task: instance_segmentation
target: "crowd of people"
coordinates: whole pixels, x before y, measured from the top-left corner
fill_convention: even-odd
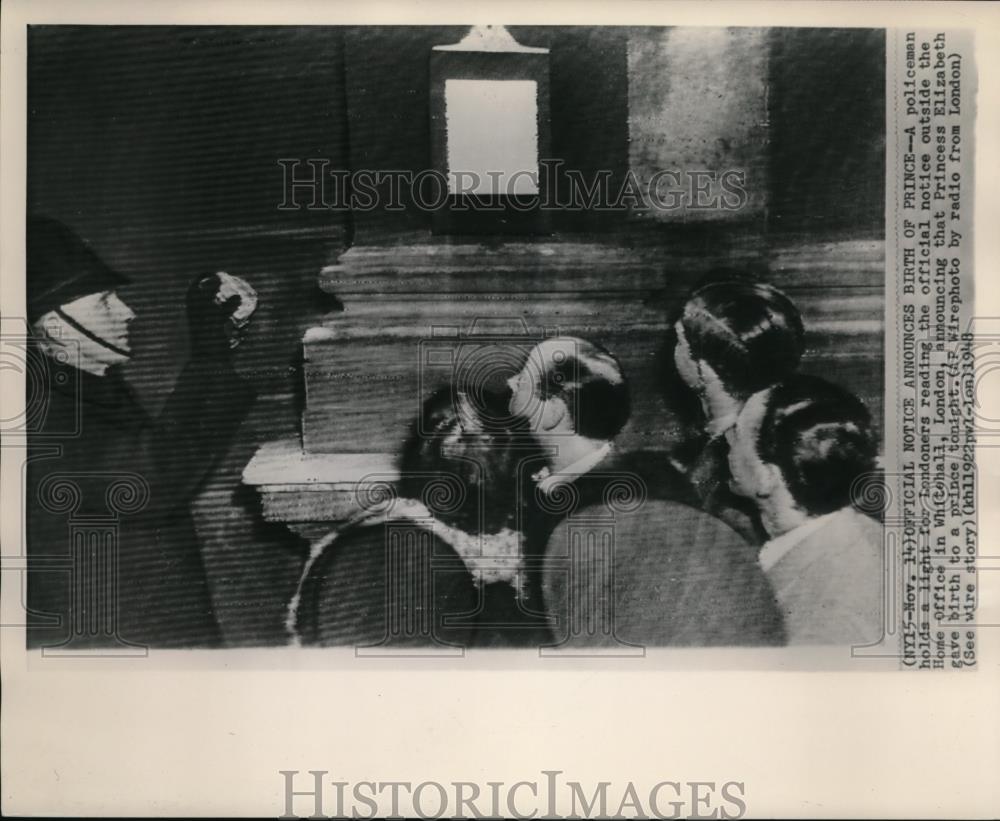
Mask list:
[[[618,652],[649,646],[715,646],[872,643],[882,632],[883,546],[880,524],[851,504],[857,483],[877,471],[879,445],[869,411],[849,390],[798,370],[806,337],[799,311],[783,292],[763,282],[728,278],[700,287],[684,303],[672,328],[675,374],[698,408],[699,420],[670,453],[624,449],[615,443],[631,416],[630,384],[617,358],[597,342],[561,335],[537,343],[501,391],[463,384],[446,385],[428,398],[400,454],[400,481],[391,493],[312,545],[289,609],[286,628],[295,644],[366,648],[473,647],[600,648]],[[159,420],[144,416],[115,366],[129,357],[128,326],[134,315],[115,293],[123,280],[64,225],[36,218],[28,229],[28,308],[36,346],[54,375],[43,413],[30,432],[28,475],[28,646],[83,640],[65,633],[79,619],[107,618],[83,637],[97,646],[129,639],[158,646],[218,646],[222,643],[188,509],[194,492],[224,449],[252,394],[230,362],[256,306],[256,294],[244,280],[221,273],[196,277],[187,294],[192,356]],[[107,505],[123,475],[134,479],[125,497],[143,497],[136,516],[123,516],[113,582],[114,607],[106,613],[70,585],[65,561],[53,564],[52,545],[67,545],[63,479],[72,480],[80,513]]]
[[[570,337],[546,338],[531,351],[504,395],[484,398],[476,386],[449,386],[430,397],[405,449],[398,498],[381,510],[365,512],[315,546],[287,622],[298,643],[376,648],[417,645],[536,646],[555,649],[873,643],[882,635],[883,548],[880,524],[851,505],[857,484],[877,472],[878,444],[868,409],[853,393],[821,378],[797,373],[805,342],[800,313],[781,291],[764,283],[729,279],[702,287],[687,300],[674,327],[676,372],[701,406],[701,429],[670,458],[664,453],[618,451],[614,441],[630,418],[630,387],[618,360],[596,342]],[[441,495],[440,478],[454,480],[452,492]]]

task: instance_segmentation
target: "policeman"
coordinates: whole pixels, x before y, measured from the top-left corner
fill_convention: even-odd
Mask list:
[[[192,353],[158,419],[148,417],[118,368],[131,357],[129,330],[135,315],[116,292],[128,279],[110,267],[68,227],[48,218],[29,217],[27,231],[27,308],[32,331],[33,376],[28,395],[27,540],[28,647],[218,646],[222,644],[189,505],[207,475],[223,454],[252,402],[253,390],[233,369],[233,352],[242,339],[258,300],[254,291],[243,279],[224,273],[197,276],[189,287],[186,303]]]

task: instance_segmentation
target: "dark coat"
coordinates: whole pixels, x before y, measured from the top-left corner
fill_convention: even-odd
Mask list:
[[[393,650],[442,646],[471,647],[475,638],[479,590],[464,563],[452,547],[419,522],[404,520],[350,526],[337,535],[314,560],[301,586],[294,630],[304,645],[386,648]]]
[[[157,647],[215,646],[221,642],[189,505],[205,478],[229,444],[252,400],[252,392],[227,363],[198,359],[184,369],[158,420],[152,420],[141,408],[127,384],[113,369],[102,378],[46,360],[49,382],[29,431],[29,460],[27,470],[28,646],[59,646],[73,629],[79,633],[75,645],[110,646],[123,641]],[[117,541],[117,596],[95,587],[94,579],[107,578],[95,558],[115,555],[105,549]],[[71,539],[77,549],[92,550],[91,560],[76,563],[76,568],[99,575],[92,578],[71,573]],[[71,594],[70,577],[91,599]]]
[[[542,586],[546,610],[557,620],[554,635],[558,645],[576,631],[575,641],[587,645],[606,645],[621,642],[645,646],[685,645],[690,646],[771,645],[784,644],[783,622],[770,586],[756,559],[756,550],[720,520],[688,503],[681,477],[663,466],[663,457],[635,453],[606,460],[574,483],[575,488],[562,499],[550,499],[551,508],[565,507],[561,514],[548,513],[548,523],[557,518],[546,540]],[[658,465],[657,475],[649,469]]]
[[[615,531],[616,597],[621,634],[644,644],[734,645],[777,644],[784,642],[781,620],[768,583],[755,559],[756,551],[720,521],[689,504],[695,500],[683,478],[672,469],[661,454],[630,453],[606,461],[559,493],[543,499],[536,493],[524,512],[526,579],[525,597],[518,599],[512,586],[501,581],[478,588],[453,548],[413,520],[348,527],[322,551],[308,571],[301,590],[296,619],[297,632],[304,644],[381,647],[432,647],[436,642],[468,647],[534,647],[557,644],[567,617],[566,560],[570,535],[580,527]],[[427,572],[426,556],[432,556],[433,572]],[[386,568],[398,571],[389,582]]]
[[[690,467],[687,475],[699,507],[720,519],[734,529],[749,543],[756,546],[764,544],[768,537],[760,521],[759,512],[753,501],[737,494],[730,489],[729,446],[724,434],[710,438],[706,437],[705,442]]]

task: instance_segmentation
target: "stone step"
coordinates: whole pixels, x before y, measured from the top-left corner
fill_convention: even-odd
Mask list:
[[[394,484],[398,479],[395,453],[310,453],[303,450],[301,441],[297,436],[269,442],[260,447],[243,472],[243,483],[257,489],[260,495],[264,520],[284,523],[310,536],[317,535],[309,525],[344,521],[366,509],[373,510],[392,497]]]
[[[845,383],[881,414],[884,298],[884,244],[881,240],[852,238],[833,241],[791,241],[767,250],[760,241],[719,242],[713,254],[703,247],[617,246],[611,243],[543,241],[490,244],[427,241],[389,246],[355,246],[320,274],[320,285],[340,296],[345,309],[303,337],[306,400],[301,426],[305,450],[320,453],[395,450],[402,442],[425,397],[457,374],[496,385],[517,369],[532,345],[546,335],[571,334],[599,341],[621,358],[633,388],[633,420],[623,435],[626,442],[643,447],[668,447],[677,429],[664,397],[664,376],[670,365],[666,342],[673,317],[695,281],[724,264],[730,269],[765,261],[775,282],[799,305],[807,331],[803,369]]]
[[[522,342],[465,336],[457,339],[365,336],[342,337],[314,334],[305,343],[306,405],[302,422],[303,442],[307,451],[325,453],[392,450],[402,445],[424,399],[440,387],[455,381],[500,389],[504,380],[518,370],[536,339],[531,336]],[[660,326],[643,332],[589,334],[572,327],[566,330],[599,340],[619,357],[632,385],[633,419],[623,435],[626,444],[648,448],[669,447],[678,429],[664,395],[664,370],[670,366],[663,343],[667,328]],[[840,346],[832,336],[816,336],[822,344],[808,347],[801,369],[840,382],[860,395],[876,415],[882,414],[882,358],[871,355],[881,338],[872,328],[863,333],[845,334]]]

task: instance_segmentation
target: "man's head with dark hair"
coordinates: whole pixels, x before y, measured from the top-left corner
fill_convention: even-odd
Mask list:
[[[421,417],[413,426],[400,460],[400,491],[403,496],[421,501],[437,519],[468,533],[495,533],[505,528],[515,529],[519,501],[518,465],[528,456],[509,427],[495,422],[469,399],[467,394],[445,386],[430,396],[424,404]]]
[[[743,402],[752,394],[780,381],[795,372],[803,352],[804,330],[798,310],[784,293],[766,283],[730,280],[710,284],[697,289],[687,301],[675,326],[677,337],[675,362],[682,379],[696,392],[704,389],[706,379],[717,376],[723,390],[736,401]]]
[[[572,337],[555,337],[539,343],[531,352],[521,371],[509,381],[512,392],[510,407],[511,415],[527,420],[532,431],[540,437],[573,435],[600,442],[607,442],[615,438],[628,421],[631,407],[628,384],[619,362],[610,352],[592,342]]]
[[[851,504],[851,489],[858,477],[876,469],[878,446],[868,410],[859,398],[845,389],[817,377],[796,375],[773,387],[753,395],[746,403],[730,436],[730,464],[733,490],[757,500],[763,513],[782,514],[770,517],[788,522],[798,517],[810,518],[833,512]]]

